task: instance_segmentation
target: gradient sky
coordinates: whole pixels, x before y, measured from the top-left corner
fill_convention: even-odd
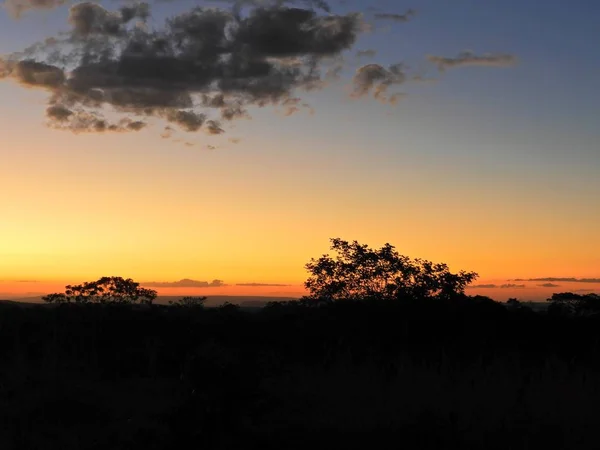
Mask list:
[[[373,4],[382,12],[401,13],[413,7],[418,13],[406,23],[375,21],[376,30],[361,37],[346,58],[353,61],[355,50],[377,49],[376,62],[384,65],[403,62],[431,82],[407,82],[394,90],[408,94],[393,107],[371,98],[352,99],[347,92],[354,69],[344,69],[342,79],[323,90],[300,95],[312,108],[287,117],[272,107],[250,109],[252,119],[233,122],[221,136],[182,132],[170,139],[160,139],[160,123],[136,133],[75,134],[46,127],[44,114],[47,91],[26,89],[11,80],[0,80],[0,295],[38,294],[68,284],[115,274],[144,282],[171,282],[186,278],[202,281],[224,280],[228,288],[164,289],[160,292],[226,293],[256,295],[300,295],[307,260],[327,252],[331,236],[378,246],[390,242],[401,254],[447,263],[452,270],[474,270],[481,275],[475,285],[496,285],[469,290],[496,298],[545,298],[550,292],[600,288],[600,283],[555,282],[556,286],[541,287],[539,281],[516,282],[507,280],[553,277],[600,278],[600,152],[599,27],[600,2],[592,0],[517,0],[415,0],[332,3],[333,12],[364,11]],[[52,10],[27,11],[19,20],[0,9],[0,55],[17,51],[67,28],[68,4]],[[466,50],[478,54],[514,54],[518,63],[509,67],[461,66],[439,72],[427,54],[452,58]],[[175,1],[156,5],[153,21],[189,8],[193,2]],[[235,286],[243,282],[291,286]],[[119,1],[101,3],[113,10]]]

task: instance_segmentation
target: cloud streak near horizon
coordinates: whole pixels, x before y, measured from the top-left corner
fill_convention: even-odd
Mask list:
[[[304,109],[313,110],[302,99],[303,93],[324,89],[339,77],[345,52],[352,51],[359,37],[371,28],[360,11],[337,14],[323,0],[223,0],[227,8],[197,7],[166,19],[162,24],[153,16],[151,4],[123,2],[115,11],[94,2],[73,3],[68,10],[68,30],[37,43],[24,50],[0,58],[0,80],[10,80],[25,88],[36,88],[48,92],[46,115],[48,127],[76,132],[135,132],[146,129],[154,119],[167,123],[163,137],[170,138],[175,128],[188,133],[203,132],[209,135],[222,135],[231,121],[250,118],[249,107],[283,107],[285,117]],[[405,64],[397,63],[386,66],[373,63],[356,67],[352,81],[352,98],[371,97],[385,104],[396,104],[404,93],[388,91],[410,79]],[[428,57],[440,70],[463,65],[505,66],[515,64],[514,55],[480,55],[464,52],[456,58]],[[3,6],[17,19],[27,11],[37,9],[47,10],[69,3],[65,0],[7,0]],[[375,19],[404,23],[416,14],[409,9],[405,14],[375,13]],[[374,50],[364,55],[376,56]]]
[[[145,287],[164,288],[203,288],[226,287],[231,285],[227,284],[222,280],[216,279],[209,282],[185,278],[177,281],[169,282],[158,282],[154,281],[139,283]],[[289,284],[267,283],[248,282],[250,283],[236,283],[235,286],[242,287],[285,287],[292,286]]]
[[[517,59],[514,55],[506,54],[485,54],[479,56],[469,51],[465,51],[460,53],[456,58],[444,57],[432,55],[428,55],[426,59],[435,64],[440,72],[443,72],[448,69],[464,66],[477,66],[500,67],[509,67],[514,65],[517,63]]]
[[[564,277],[544,277],[540,278],[533,278],[523,279],[519,278],[512,280],[507,280],[510,281],[521,282],[525,281],[534,282],[563,282],[586,283],[600,283],[600,278],[586,278]]]
[[[516,284],[506,283],[508,284],[503,284],[499,285],[495,284],[484,284],[474,285],[468,286],[468,288],[475,289],[479,288],[480,289],[522,289],[526,288],[526,285],[522,284]]]
[[[416,11],[413,9],[408,9],[404,14],[392,13],[375,13],[374,18],[378,20],[390,20],[396,22],[404,23],[409,21],[413,17],[416,15]]]
[[[223,287],[228,285],[221,280],[215,279],[210,282],[206,281],[201,281],[190,279],[180,279],[182,280],[171,282],[145,282],[140,284],[145,287],[168,288],[200,288]]]

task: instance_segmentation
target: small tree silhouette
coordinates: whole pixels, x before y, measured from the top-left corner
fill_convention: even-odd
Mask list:
[[[150,289],[141,288],[138,283],[129,278],[125,279],[121,277],[103,277],[96,281],[86,282],[79,285],[66,285],[64,293],[53,293],[41,298],[48,303],[67,303],[88,304],[92,303],[107,304],[152,304],[157,296],[157,292]]]
[[[523,303],[516,298],[509,298],[506,302],[506,307],[512,310],[518,310],[523,308],[524,307]]]
[[[310,291],[309,299],[331,301],[343,299],[396,299],[406,297],[419,298],[428,297],[449,298],[464,294],[465,287],[478,277],[477,273],[461,271],[457,274],[451,273],[446,264],[435,264],[427,260],[415,259],[400,255],[391,244],[385,244],[381,249],[372,249],[355,241],[351,243],[339,238],[331,238],[331,249],[338,253],[335,259],[326,254],[318,259],[313,259],[304,266],[311,273],[304,286]]]
[[[175,301],[168,301],[169,305],[177,307],[196,308],[203,308],[207,297],[204,296],[202,297],[185,296]]]

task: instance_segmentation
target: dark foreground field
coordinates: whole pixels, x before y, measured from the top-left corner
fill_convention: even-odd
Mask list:
[[[268,307],[258,312],[244,312],[232,306],[214,309],[91,305],[23,308],[4,304],[0,310],[0,449],[250,449],[363,448],[446,449],[600,449],[597,424],[600,395],[600,320],[564,318],[523,310],[510,311],[495,302],[460,306],[397,303],[344,302],[316,309],[292,304]]]

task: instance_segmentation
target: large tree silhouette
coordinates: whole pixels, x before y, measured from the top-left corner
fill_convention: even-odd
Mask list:
[[[311,274],[304,284],[310,293],[309,298],[330,301],[346,299],[388,299],[433,297],[446,298],[464,294],[465,287],[478,277],[478,273],[462,271],[456,274],[451,273],[447,265],[420,259],[414,259],[401,255],[388,243],[379,249],[372,249],[356,241],[350,242],[337,238],[331,238],[331,249],[338,252],[334,259],[327,254],[317,259],[313,259],[304,266]]]

